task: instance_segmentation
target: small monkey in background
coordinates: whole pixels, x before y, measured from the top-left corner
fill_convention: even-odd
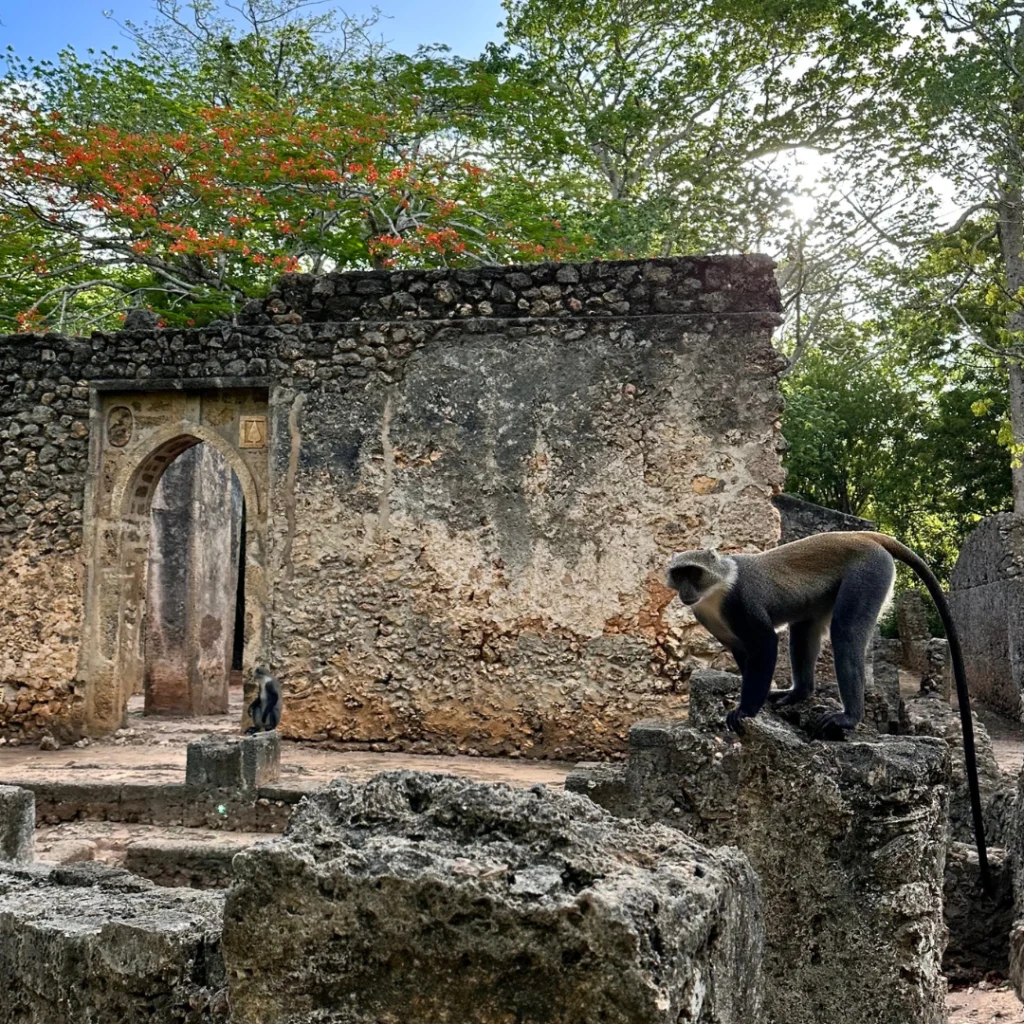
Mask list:
[[[254,724],[245,731],[248,736],[263,731],[271,731],[276,728],[280,720],[282,703],[280,682],[264,667],[257,667],[253,674],[258,686],[258,697],[249,705],[248,714]]]
[[[758,554],[726,556],[708,548],[677,553],[668,566],[668,582],[702,625],[730,650],[740,670],[742,682],[739,706],[727,714],[727,728],[742,735],[744,719],[756,716],[766,701],[782,707],[813,696],[815,666],[824,633],[829,630],[843,711],[824,715],[817,726],[818,735],[840,738],[863,719],[866,659],[875,624],[891,593],[895,575],[894,557],[910,567],[925,584],[936,605],[946,631],[957,689],[969,789],[982,878],[988,890],[989,881],[968,689],[958,634],[941,586],[929,567],[912,551],[886,534],[866,532],[830,532],[812,536]],[[788,690],[771,691],[778,649],[777,630],[789,625],[792,685]]]

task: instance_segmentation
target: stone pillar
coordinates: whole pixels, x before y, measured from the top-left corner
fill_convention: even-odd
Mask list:
[[[31,790],[13,786],[0,785],[0,860],[19,863],[31,862],[34,858],[35,796]]]
[[[746,858],[736,850],[711,850],[670,828],[622,821],[580,797],[534,787],[530,790],[412,772],[388,772],[361,786],[339,779],[308,797],[292,817],[285,839],[237,854],[224,917],[223,949],[234,1023],[310,1019],[342,1006],[348,1024],[465,1022],[504,1024],[513,1020],[567,1024],[599,1020],[608,1024],[744,1024],[763,1021],[761,963],[763,928],[757,881]],[[267,955],[268,945],[252,937],[271,934],[288,956]]]
[[[965,542],[951,578],[949,601],[963,649],[967,679],[972,696],[1008,716],[1017,719],[1020,714],[1020,698],[1024,688],[1024,517],[1010,512],[984,519]]]
[[[254,790],[278,781],[280,770],[280,736],[275,731],[247,736],[208,736],[187,745],[186,784],[190,786],[219,789]]]
[[[926,652],[926,644],[931,638],[927,620],[927,611],[924,594],[918,589],[908,589],[901,594],[897,603],[897,618],[902,654],[902,666],[920,675],[924,674],[928,667]]]
[[[943,865],[946,851],[948,750],[941,739],[857,734],[846,743],[807,742],[806,734],[767,710],[747,724],[743,743],[724,732],[725,715],[738,695],[739,678],[725,673],[699,672],[692,675],[690,722],[650,721],[634,725],[620,787],[582,765],[566,780],[566,788],[600,798],[606,793],[620,806],[631,801],[633,817],[673,825],[704,843],[737,845],[750,859],[761,880],[765,907],[766,1016],[772,1024],[940,1024],[945,1021],[945,985],[941,965],[946,936],[942,912]],[[812,714],[814,701],[803,710],[791,709],[795,716]]]
[[[181,453],[164,472],[153,497],[148,582],[144,694],[146,714],[223,714],[227,709],[238,573],[238,535],[242,498],[239,484],[222,456],[211,445],[199,444]]]

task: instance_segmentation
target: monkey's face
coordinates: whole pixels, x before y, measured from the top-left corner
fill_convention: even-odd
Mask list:
[[[681,601],[688,606],[697,603],[708,591],[724,578],[720,559],[714,551],[706,549],[677,553],[671,560],[668,571],[668,585],[677,592]]]

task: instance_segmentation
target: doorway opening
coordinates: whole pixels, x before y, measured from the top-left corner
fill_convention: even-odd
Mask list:
[[[151,497],[141,686],[146,715],[193,716],[227,713],[232,669],[240,670],[244,645],[245,600],[244,587],[244,498],[240,481],[222,454],[213,445],[200,442],[180,453],[164,470]]]

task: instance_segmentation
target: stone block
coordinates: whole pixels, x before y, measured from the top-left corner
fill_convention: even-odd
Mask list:
[[[217,789],[254,790],[277,781],[280,773],[280,738],[278,732],[258,733],[251,736],[208,736],[187,745],[186,782],[187,786]]]
[[[903,592],[898,598],[896,611],[899,634],[902,651],[902,667],[920,675],[927,671],[926,646],[931,637],[927,619],[927,609],[924,595],[920,590],[912,588]]]
[[[33,860],[35,820],[35,795],[31,790],[14,786],[1,785],[0,790],[0,860],[8,862],[25,863]]]
[[[284,839],[253,848],[237,856],[225,914],[224,949],[234,1024],[287,1020],[342,1020],[357,1024],[434,1024],[449,1022],[548,1024],[676,1024],[680,1021],[738,1024],[762,1020],[760,961],[763,929],[757,883],[746,859],[735,850],[709,850],[675,830],[616,819],[585,799],[536,787],[528,791],[441,775],[397,772],[380,774],[363,786],[338,779],[300,804]],[[274,935],[274,943],[253,943],[252,935]]]
[[[207,839],[201,841],[170,838],[138,840],[128,844],[125,853],[124,867],[134,875],[148,879],[162,886],[185,886],[198,889],[226,888],[231,883],[231,866],[234,856],[253,841],[250,837],[236,838],[226,832],[221,840],[214,842]]]
[[[985,518],[964,543],[950,581],[949,602],[957,626],[963,652],[968,682],[972,696],[1015,720],[1019,719],[1021,694],[1024,690],[1024,517],[1010,512]]]
[[[0,988],[0,1020],[28,1024],[94,1024],[101,1021],[122,1024],[206,1024],[228,1020],[223,966],[219,946],[224,894],[162,888],[118,870],[91,863],[71,867],[0,869],[0,968],[5,982]]]
[[[949,703],[952,693],[952,668],[948,641],[941,638],[930,638],[925,645],[925,668],[921,676],[921,692],[936,692]]]
[[[950,750],[949,809],[950,831],[953,840],[973,845],[975,841],[963,749],[962,728],[958,711],[937,693],[921,693],[905,701],[905,729],[913,735],[937,737],[945,740]],[[986,826],[986,838],[989,844],[1002,843],[1006,814],[1007,790],[1012,791],[1014,782],[999,769],[988,730],[974,717],[973,722],[976,760],[982,805]]]
[[[740,677],[736,674],[718,671],[697,671],[690,678],[690,691],[689,721],[694,726],[710,729],[725,729],[727,713],[738,703],[741,684]]]
[[[756,1020],[780,1024],[939,1024],[945,1020],[945,983],[940,965],[946,936],[942,913],[943,866],[947,839],[948,750],[943,739],[878,735],[866,730],[841,743],[809,742],[805,731],[768,709],[747,723],[743,742],[721,733],[699,699],[696,719],[712,727],[676,723],[660,728],[661,742],[630,746],[625,771],[633,818],[672,825],[708,845],[731,844],[745,852],[761,879],[765,908],[766,1015]],[[696,672],[691,683],[698,693],[723,693],[726,681]],[[586,771],[575,772],[572,789],[600,797],[603,788],[587,789]],[[813,717],[813,701],[791,709],[801,726]]]
[[[625,765],[619,763],[597,762],[583,762],[567,775],[564,785],[568,792],[579,792],[589,797],[596,803],[613,813],[622,816],[629,816],[632,805],[632,798],[628,788]]]

